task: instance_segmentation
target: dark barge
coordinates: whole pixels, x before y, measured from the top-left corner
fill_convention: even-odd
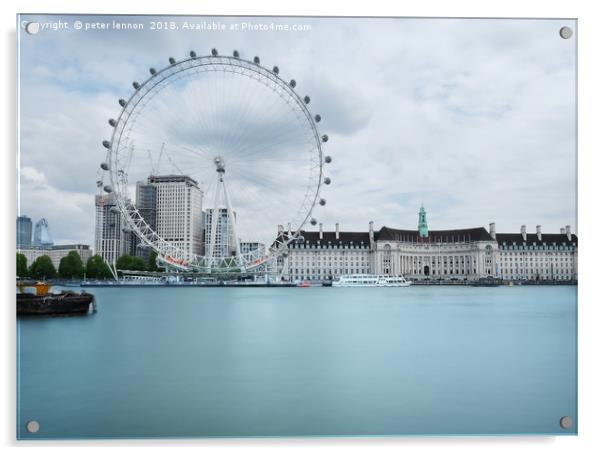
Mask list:
[[[93,295],[86,292],[77,293],[70,291],[63,291],[59,293],[49,293],[50,286],[44,283],[37,283],[32,285],[22,284],[18,285],[22,292],[16,293],[17,315],[81,315],[96,311],[95,299]],[[36,289],[36,294],[23,292],[24,287],[32,287]]]

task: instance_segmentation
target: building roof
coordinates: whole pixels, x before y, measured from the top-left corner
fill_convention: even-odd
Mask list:
[[[475,241],[491,241],[493,240],[488,231],[482,227],[462,229],[444,230],[429,230],[427,238],[419,237],[419,230],[403,230],[391,228],[385,226],[375,233],[375,240],[386,241],[419,242],[442,243],[449,243]]]
[[[564,243],[568,245],[574,242],[577,246],[578,239],[575,234],[571,234],[571,240],[568,239],[568,235],[559,233],[555,234],[545,233],[541,233],[541,242],[538,238],[536,233],[527,233],[527,239],[526,241],[528,245],[543,245],[544,243],[548,245],[554,244],[561,245]],[[522,245],[524,241],[523,237],[521,233],[498,233],[496,236],[497,243],[501,245],[505,243],[507,245],[512,245],[516,242],[516,245]]]
[[[505,243],[511,246],[514,242],[518,245],[523,245],[523,238],[521,233],[497,233],[494,240],[486,229],[482,227],[446,230],[429,230],[428,238],[420,238],[418,230],[407,230],[390,228],[385,226],[374,232],[375,241],[421,242],[426,243],[449,243],[482,241],[496,241],[501,245]],[[301,235],[304,239],[306,244],[314,245],[318,244],[336,244],[347,245],[351,244],[358,245],[362,244],[369,245],[370,241],[369,232],[355,232],[341,231],[337,240],[335,231],[323,231],[321,240],[319,231],[301,231]],[[551,234],[542,233],[542,239],[540,242],[536,233],[527,233],[527,243],[531,245],[555,244],[560,245],[573,243],[577,244],[577,236],[573,233],[569,242],[567,234]]]
[[[318,245],[316,244],[326,245],[330,244],[335,245],[362,245],[360,244],[370,245],[369,232],[354,232],[340,231],[338,240],[336,237],[336,231],[323,231],[322,235],[322,239],[320,239],[320,231],[301,231],[300,235],[305,241],[304,243],[311,245]]]
[[[186,183],[191,184],[198,187],[198,182],[189,176],[185,175],[177,175],[171,174],[169,175],[152,175],[148,177],[147,182],[148,184],[165,183]]]

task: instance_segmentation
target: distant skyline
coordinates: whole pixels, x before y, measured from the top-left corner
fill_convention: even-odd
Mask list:
[[[562,40],[557,31],[566,24],[575,28],[574,21],[560,20],[254,18],[253,23],[309,24],[312,30],[295,32],[246,31],[106,31],[44,30],[33,36],[20,31],[20,215],[48,219],[56,243],[93,243],[95,183],[104,152],[100,142],[111,133],[106,120],[118,114],[117,98],[130,96],[132,81],[142,79],[150,67],[164,68],[170,55],[180,60],[192,49],[202,56],[215,47],[226,54],[237,48],[247,57],[258,54],[267,68],[277,64],[285,78],[296,78],[301,93],[311,95],[311,111],[323,115],[320,130],[331,138],[325,148],[334,161],[326,170],[334,182],[322,193],[329,203],[314,214],[328,231],[338,222],[341,230],[366,231],[370,220],[381,226],[416,230],[420,205],[424,203],[430,230],[484,226],[496,221],[497,232],[518,232],[523,223],[531,233],[539,223],[544,232],[557,232],[568,223],[578,232],[576,220],[575,39]],[[112,21],[113,16],[21,16],[21,20],[84,22]],[[177,18],[173,21],[218,21],[226,25],[241,22],[241,18]],[[148,23],[150,17],[127,16],[127,20]]]

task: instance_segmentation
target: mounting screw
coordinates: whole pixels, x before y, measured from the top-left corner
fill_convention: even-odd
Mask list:
[[[560,36],[564,39],[570,39],[573,34],[573,32],[571,28],[567,26],[563,26],[559,31]]]
[[[26,422],[26,430],[30,433],[36,433],[39,431],[40,427],[39,423],[37,421],[33,420]]]

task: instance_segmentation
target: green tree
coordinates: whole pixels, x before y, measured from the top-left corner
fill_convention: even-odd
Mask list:
[[[143,258],[134,256],[126,255],[122,255],[117,261],[116,266],[118,270],[124,270],[141,271],[145,270],[145,266]]]
[[[49,256],[47,255],[42,255],[35,260],[31,265],[29,271],[30,276],[37,279],[43,279],[54,278],[56,275],[56,270]]]
[[[17,253],[16,256],[16,273],[18,277],[23,277],[27,276],[28,272],[27,267],[27,260],[26,256],[21,253]]]
[[[89,278],[95,278],[99,279],[112,277],[112,274],[108,266],[105,262],[100,255],[94,255],[89,258],[86,264],[86,276]]]
[[[58,272],[60,277],[65,278],[82,278],[84,274],[84,266],[80,256],[77,251],[70,251],[67,255],[60,260]]]
[[[158,271],[159,269],[157,265],[156,258],[157,260],[157,252],[153,250],[152,250],[149,255],[147,267],[148,272],[149,271]]]

